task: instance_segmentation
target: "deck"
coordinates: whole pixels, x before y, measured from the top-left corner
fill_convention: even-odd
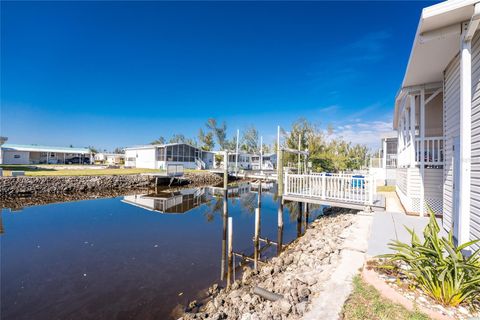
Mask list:
[[[373,175],[337,174],[322,173],[302,174],[287,174],[285,176],[285,183],[283,199],[285,200],[310,203],[361,210],[367,209],[376,210],[384,210],[385,206],[385,200],[383,196],[376,194],[376,187],[375,180]]]
[[[341,174],[323,173],[295,174],[285,173],[284,180],[283,200],[308,203],[361,210],[371,210],[375,211],[384,210],[386,205],[384,196],[376,193],[376,181],[374,175],[370,174]],[[229,173],[230,176],[241,178],[250,178],[264,180],[277,181],[277,174],[273,172],[247,171],[243,171],[238,173]],[[218,170],[214,171],[211,171],[223,175],[223,171]]]

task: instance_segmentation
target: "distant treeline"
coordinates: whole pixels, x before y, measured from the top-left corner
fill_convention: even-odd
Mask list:
[[[287,147],[293,149],[298,149],[300,140],[300,149],[304,150],[308,149],[309,153],[309,160],[312,164],[312,169],[316,171],[324,171],[335,172],[354,169],[359,169],[367,164],[370,157],[367,146],[348,142],[341,137],[336,137],[332,128],[325,130],[319,128],[304,118],[301,118],[293,123],[290,131],[281,131],[282,140]],[[186,137],[182,134],[174,134],[168,140],[161,136],[150,144],[181,143],[186,143],[200,148],[206,151],[219,150],[236,150],[236,136],[227,137],[227,125],[225,121],[220,124],[216,119],[211,118],[206,122],[205,127],[199,129],[197,137]],[[239,150],[249,153],[260,153],[260,138],[258,130],[253,125],[246,128],[240,133]],[[276,141],[272,144],[263,143],[263,152],[268,153],[275,152],[276,148]],[[291,154],[286,154],[285,158],[287,162],[295,163],[298,156]]]

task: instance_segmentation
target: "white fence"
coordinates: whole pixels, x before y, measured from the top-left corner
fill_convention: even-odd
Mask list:
[[[315,198],[323,200],[335,201],[352,203],[368,205],[372,205],[374,200],[374,195],[376,191],[376,183],[373,175],[337,174],[324,173],[308,174],[287,174],[285,176],[285,195],[297,196]]]

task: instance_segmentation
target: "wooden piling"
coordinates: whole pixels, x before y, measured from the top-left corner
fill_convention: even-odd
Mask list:
[[[223,222],[222,252],[221,265],[221,274],[220,278],[222,281],[224,280],[227,251],[227,245],[226,247],[227,237],[228,215],[228,200],[227,191],[225,188],[223,191],[223,216],[222,214]]]
[[[280,197],[279,202],[277,218],[278,231],[277,234],[277,254],[280,254],[282,250],[283,230],[283,212],[284,206],[282,197]]]
[[[277,188],[277,192],[279,197],[283,196],[283,190],[284,186],[283,177],[283,150],[279,150],[278,152],[277,159],[277,184],[278,184]]]
[[[227,189],[228,185],[228,151],[225,151],[224,158],[224,189]]]
[[[310,207],[309,203],[305,203],[305,226],[304,231],[305,233],[308,228],[309,219],[310,211]]]
[[[229,288],[234,279],[232,279],[233,263],[233,221],[232,217],[228,217],[228,260],[227,281],[227,288]]]
[[[297,223],[297,237],[300,237],[302,234],[302,225],[303,209],[302,202],[298,202],[298,206]]]
[[[259,250],[260,224],[260,208],[256,208],[255,211],[255,227],[254,246],[254,269],[257,270],[259,257]]]

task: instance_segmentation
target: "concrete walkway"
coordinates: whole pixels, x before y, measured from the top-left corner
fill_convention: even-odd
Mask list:
[[[423,235],[423,230],[428,223],[429,217],[408,216],[402,213],[396,212],[378,212],[374,214],[370,236],[368,242],[367,256],[372,257],[382,254],[390,253],[394,252],[388,247],[388,243],[392,240],[399,240],[403,242],[410,243],[411,241],[411,236],[404,227],[406,226],[414,230],[421,239]],[[436,219],[440,226],[441,226],[441,219]],[[441,230],[441,235],[446,236],[445,232]]]

